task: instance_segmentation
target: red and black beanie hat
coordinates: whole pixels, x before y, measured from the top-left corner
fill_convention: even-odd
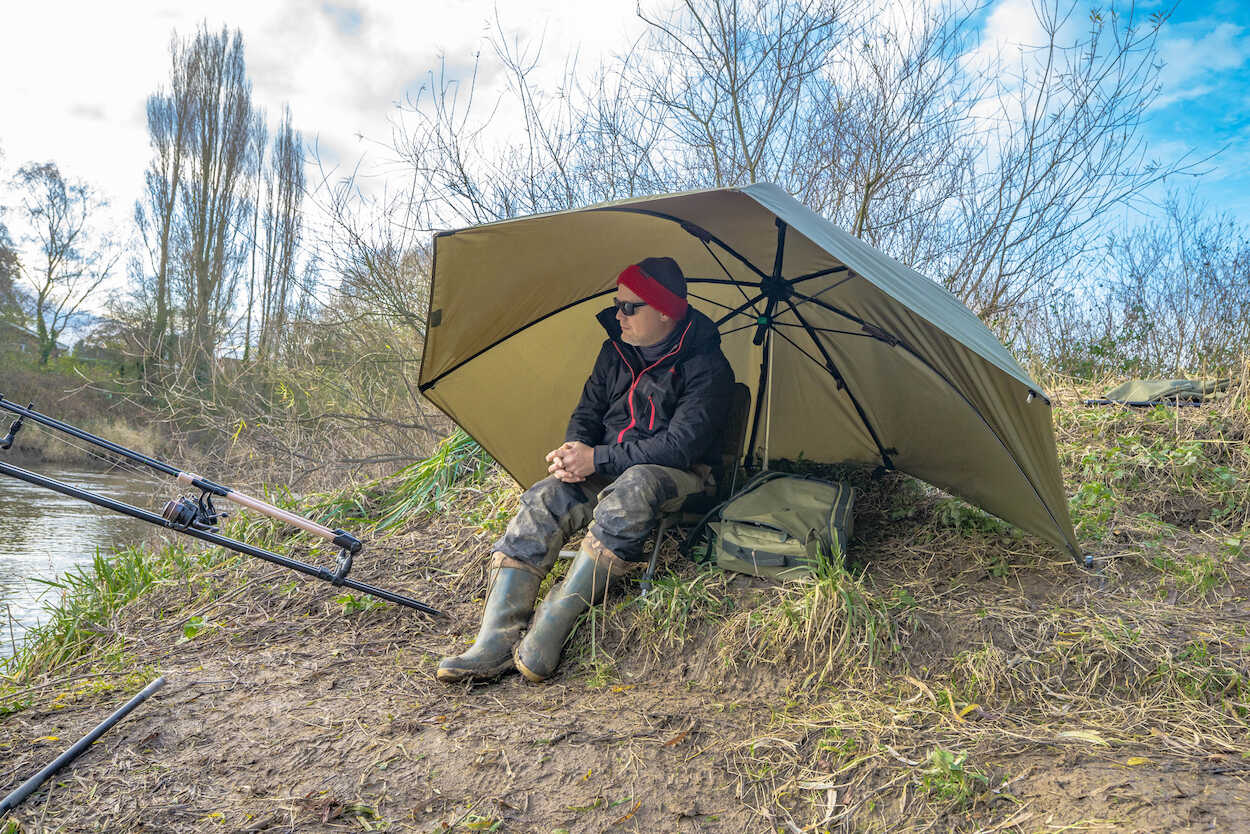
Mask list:
[[[676,261],[670,257],[646,258],[637,264],[628,267],[619,274],[617,283],[626,286],[647,303],[665,315],[678,320],[684,318],[688,309],[686,279]]]

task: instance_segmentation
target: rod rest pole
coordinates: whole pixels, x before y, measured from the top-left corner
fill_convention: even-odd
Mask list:
[[[165,678],[161,676],[154,680],[125,704],[45,767],[28,779],[0,802],[0,815],[17,807],[50,777],[79,756],[106,732],[165,684]]]

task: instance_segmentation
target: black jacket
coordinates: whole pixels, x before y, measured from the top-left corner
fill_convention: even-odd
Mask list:
[[[566,432],[566,442],[579,441],[594,447],[595,472],[614,478],[635,464],[655,464],[687,470],[698,462],[712,462],[731,402],[734,373],[720,349],[720,337],[712,320],[692,307],[677,329],[679,342],[673,350],[650,366],[644,365],[639,350],[622,342],[614,308],[608,308],[596,316],[610,337],[603,344]]]

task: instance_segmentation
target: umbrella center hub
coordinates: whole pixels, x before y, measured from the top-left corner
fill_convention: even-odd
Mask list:
[[[760,287],[763,294],[770,300],[778,303],[783,302],[793,296],[794,292],[793,288],[787,280],[778,276],[769,276],[762,281]]]

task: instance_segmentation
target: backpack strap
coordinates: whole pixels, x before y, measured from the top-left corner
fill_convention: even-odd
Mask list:
[[[692,551],[707,539],[710,522],[716,519],[724,508],[730,503],[742,495],[775,478],[785,476],[786,472],[764,471],[757,474],[750,479],[738,490],[704,514],[687,535],[678,549],[682,556],[698,563],[704,563],[710,559],[697,560],[693,558]]]

